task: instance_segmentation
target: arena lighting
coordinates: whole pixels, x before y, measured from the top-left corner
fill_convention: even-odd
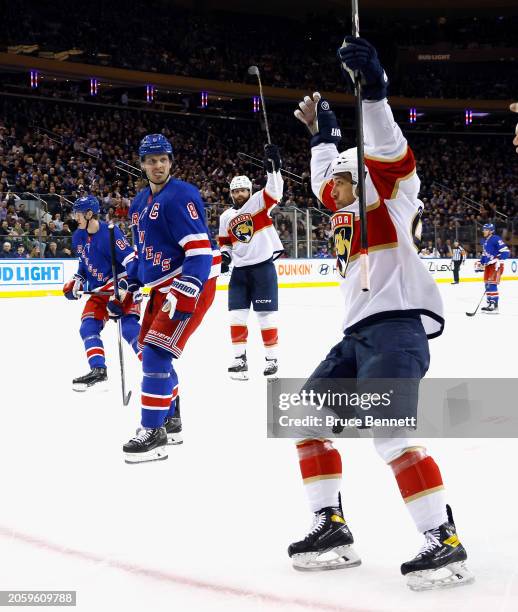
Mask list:
[[[465,125],[471,125],[473,120],[473,111],[470,109],[466,109],[465,112]]]
[[[260,97],[258,96],[253,96],[253,112],[255,113],[260,111]]]
[[[201,107],[203,108],[207,108],[208,102],[208,93],[202,91],[201,94]]]
[[[155,88],[153,85],[146,85],[146,102],[149,103],[154,102]]]
[[[92,96],[96,96],[98,93],[98,89],[99,83],[97,79],[93,78],[91,78],[90,81],[90,95]]]
[[[39,79],[39,75],[38,71],[34,70],[30,70],[30,84],[31,88],[37,88],[38,86]]]
[[[411,123],[415,123],[417,119],[417,113],[416,108],[410,108],[409,111],[409,122]]]

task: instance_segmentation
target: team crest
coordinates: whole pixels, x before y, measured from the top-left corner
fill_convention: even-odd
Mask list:
[[[249,243],[253,237],[254,231],[254,227],[252,215],[247,213],[237,215],[234,219],[232,219],[229,225],[229,230],[237,240],[243,243]]]
[[[350,255],[353,232],[354,214],[347,212],[338,212],[331,218],[337,262],[338,271],[342,277],[345,277]]]

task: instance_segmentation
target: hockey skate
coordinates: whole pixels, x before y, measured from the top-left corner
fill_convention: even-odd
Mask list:
[[[361,560],[352,547],[354,539],[345,521],[340,507],[326,507],[315,513],[314,520],[311,530],[303,540],[291,544],[288,549],[288,554],[292,558],[293,566],[296,570],[307,571],[329,570],[355,567],[361,565]]]
[[[177,445],[183,443],[182,428],[181,418],[177,410],[174,415],[165,419],[164,426],[167,436],[167,441],[168,445]]]
[[[107,368],[95,367],[86,375],[73,379],[73,390],[79,392],[84,392],[91,388],[95,387],[95,390],[100,390],[104,391],[107,390],[106,381],[107,383]]]
[[[180,409],[180,400],[177,396],[174,415],[166,418],[163,425],[166,431],[167,437],[167,445],[177,445],[183,443],[182,428]],[[144,430],[143,426],[136,429],[136,435],[138,435]]]
[[[424,545],[415,558],[402,564],[401,569],[402,574],[408,576],[407,584],[411,590],[420,591],[452,587],[473,582],[474,576],[465,565],[467,554],[465,549],[458,539],[451,509],[447,506],[448,521],[439,526],[424,533],[426,540]]]
[[[130,464],[160,460],[164,460],[168,458],[166,447],[167,445],[167,436],[165,428],[140,428],[136,436],[127,442],[123,447],[125,462]]]
[[[246,353],[243,354],[243,355],[236,357],[228,369],[229,374],[231,379],[236,380],[243,380],[245,381],[249,379],[248,374],[248,369]]]
[[[266,364],[265,368],[263,372],[264,376],[269,377],[271,377],[278,373],[278,360],[275,358],[266,358]]]
[[[491,302],[487,304],[487,306],[481,308],[481,311],[485,313],[486,314],[497,314],[499,313],[498,306],[493,302]]]

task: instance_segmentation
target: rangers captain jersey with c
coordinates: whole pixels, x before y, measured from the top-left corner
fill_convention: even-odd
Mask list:
[[[212,243],[209,237],[205,217],[204,207],[197,189],[190,184],[171,178],[161,191],[154,197],[149,187],[137,194],[130,208],[130,217],[139,259],[139,280],[145,285],[153,287],[170,285],[174,277],[182,274],[183,279],[190,278],[195,279],[196,284],[202,287],[208,278],[212,278],[218,275],[221,258],[219,251]]]
[[[334,182],[332,176],[338,163],[349,169],[356,155],[356,150],[345,151],[338,157],[336,144],[322,143],[312,148],[311,169],[312,190],[325,206],[336,213],[332,219],[338,270],[343,279],[341,288],[345,301],[344,329],[353,330],[361,322],[389,317],[402,311],[419,314],[429,339],[441,335],[444,326],[442,298],[434,280],[425,268],[417,253],[416,244],[420,238],[421,219],[423,204],[418,198],[420,181],[417,176],[414,155],[394,118],[387,100],[363,101],[363,121],[365,146],[367,223],[371,290],[367,292],[360,291],[359,267],[360,238],[358,200],[338,212],[331,194]]]
[[[248,200],[238,209],[232,207],[223,212],[220,218],[218,241],[222,252],[226,251],[230,253],[235,267],[240,267],[254,265],[270,259],[274,255],[283,251],[283,247],[271,217],[271,212],[281,199],[283,192],[283,181],[280,171],[267,173],[267,180],[265,188],[252,194]]]

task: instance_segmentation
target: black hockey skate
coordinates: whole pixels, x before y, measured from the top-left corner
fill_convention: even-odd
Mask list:
[[[79,392],[83,392],[93,387],[100,390],[106,390],[106,386],[107,378],[107,368],[95,367],[86,375],[73,379],[73,390]]]
[[[289,546],[288,553],[292,559],[294,569],[307,571],[339,569],[358,566],[361,564],[361,560],[352,547],[354,540],[352,534],[347,526],[342,513],[341,507],[326,507],[315,513],[312,528],[304,539]]]
[[[175,411],[174,415],[169,417],[165,419],[164,425],[167,435],[167,440],[168,444],[172,445],[183,444],[182,425],[180,411],[180,401],[179,397],[176,397]]]
[[[411,590],[418,591],[436,589],[455,586],[463,584],[468,584],[474,581],[474,577],[464,564],[467,558],[467,553],[457,536],[451,508],[447,506],[448,521],[436,528],[425,532],[426,542],[415,558],[401,565],[401,573],[408,576],[407,584]]]
[[[135,437],[130,440],[123,446],[123,450],[126,463],[136,463],[154,461],[167,459],[168,456],[166,448],[167,444],[167,435],[165,427],[151,429],[145,428],[139,429]]]
[[[480,310],[486,314],[497,314],[499,313],[498,306],[494,302],[490,302],[484,307]]]
[[[266,358],[266,365],[264,370],[263,373],[265,377],[274,376],[278,371],[278,360],[275,358]]]
[[[246,353],[243,354],[243,355],[236,357],[228,369],[230,377],[234,380],[248,380],[248,367]]]

